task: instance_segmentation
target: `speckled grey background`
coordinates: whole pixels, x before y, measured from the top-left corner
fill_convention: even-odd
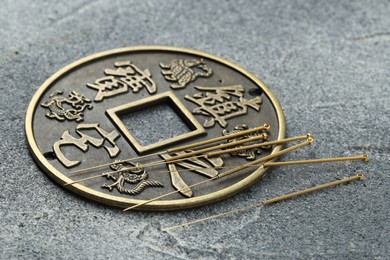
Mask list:
[[[85,259],[291,259],[390,259],[389,141],[390,117],[390,1],[127,1],[42,1],[2,0],[0,10],[0,120],[1,147],[0,178],[0,258],[40,259],[45,258]],[[219,203],[187,211],[163,213],[143,212],[123,213],[119,210],[99,205],[72,194],[52,182],[34,163],[29,153],[23,131],[26,108],[34,92],[49,76],[67,64],[84,56],[108,49],[137,45],[167,45],[197,49],[215,54],[239,64],[261,78],[277,95],[285,111],[288,137],[310,132],[316,136],[316,145],[285,156],[281,160],[370,154],[370,163],[345,163],[275,168],[260,183],[232,198]],[[305,196],[264,208],[225,217],[167,233],[161,232],[161,228],[257,202],[261,200],[328,181],[352,175],[358,172],[365,172],[366,180]]]

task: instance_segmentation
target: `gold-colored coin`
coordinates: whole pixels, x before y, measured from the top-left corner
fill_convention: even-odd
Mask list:
[[[53,75],[38,89],[29,106],[26,118],[26,135],[33,156],[43,170],[59,184],[87,198],[110,205],[125,208],[159,197],[163,197],[140,206],[136,209],[159,210],[183,209],[214,202],[230,196],[252,185],[264,175],[265,171],[263,167],[248,167],[222,178],[217,177],[244,164],[279,151],[281,146],[268,145],[253,147],[257,144],[283,139],[285,134],[285,123],[282,110],[276,98],[263,82],[242,68],[214,55],[192,50],[169,47],[152,46],[117,49],[92,55],[70,64]],[[207,180],[212,180],[196,186],[191,185]],[[251,149],[245,148],[251,144]]]

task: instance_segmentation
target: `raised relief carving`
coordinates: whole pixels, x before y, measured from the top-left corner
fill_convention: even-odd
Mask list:
[[[84,121],[84,116],[83,111],[87,109],[92,109],[91,100],[87,98],[83,95],[78,93],[75,91],[71,91],[68,96],[68,98],[64,97],[63,92],[61,91],[55,91],[50,95],[48,100],[40,104],[43,107],[49,109],[49,112],[45,113],[48,118],[55,119],[59,121],[69,120],[70,121],[74,120],[77,122]]]
[[[271,145],[267,146],[266,146],[259,148],[250,149],[242,150],[230,153],[231,156],[236,156],[245,158],[247,160],[255,160],[257,155],[260,155],[263,149],[271,149]],[[260,130],[262,131],[257,131],[252,133],[237,137],[229,139],[228,139],[227,143],[233,143],[237,141],[262,135],[264,136],[263,142],[268,140],[269,132],[266,130]],[[242,124],[238,124],[240,125],[235,126],[233,131],[230,132],[225,129],[222,132],[224,136],[227,136],[235,133],[244,131],[249,129],[248,125]],[[229,149],[244,146],[249,144],[244,144],[242,145],[235,146],[233,147],[229,147]],[[255,141],[258,142],[262,142],[260,141]]]
[[[217,123],[219,123],[221,127],[225,128],[228,124],[226,120],[238,116],[247,114],[249,107],[257,111],[260,110],[262,101],[261,97],[256,97],[250,100],[244,99],[244,87],[241,85],[233,85],[235,86],[213,87],[196,86],[195,88],[200,91],[192,96],[186,95],[184,98],[200,106],[192,110],[193,113],[210,117],[211,118],[205,120],[203,126],[207,128],[213,127]]]
[[[157,92],[157,87],[155,83],[152,79],[151,73],[148,69],[142,70],[130,61],[125,61],[121,62],[117,62],[113,65],[115,65],[116,69],[105,69],[104,73],[107,76],[96,80],[95,83],[88,83],[87,87],[94,89],[98,91],[94,101],[99,102],[106,98],[126,93],[131,89],[133,93],[138,93],[141,89],[146,88],[149,94],[153,94]]]
[[[180,162],[169,163],[167,164],[171,179],[172,186],[179,191],[179,193],[186,197],[193,197],[193,192],[189,186],[185,183],[180,174],[176,166],[179,166],[189,171],[198,173],[210,178],[214,177],[219,173],[215,167],[221,167],[224,163],[221,157],[217,156],[210,158],[194,158],[192,157]],[[174,153],[174,155],[160,154],[163,159],[168,159],[173,156],[180,155],[184,154],[191,151],[182,152]]]
[[[149,187],[164,187],[160,182],[153,180],[149,180],[147,171],[143,167],[133,169],[140,164],[135,164],[128,162],[117,161],[109,167],[115,172],[105,174],[104,176],[108,179],[115,181],[113,184],[105,184],[101,187],[111,191],[115,188],[118,192],[129,195],[135,195],[139,194]],[[130,189],[125,188],[125,183],[130,184],[137,185]]]
[[[186,87],[190,83],[194,81],[199,77],[210,77],[212,74],[212,69],[206,65],[204,59],[193,59],[189,60],[177,59],[173,59],[168,66],[160,62],[160,67],[162,68],[161,72],[166,80],[171,81],[176,83],[171,84],[171,88],[176,89],[180,89]]]
[[[61,148],[63,146],[74,146],[84,152],[87,152],[89,148],[89,145],[99,148],[103,146],[111,158],[113,158],[119,155],[120,151],[119,147],[115,144],[115,140],[120,137],[119,133],[115,130],[114,130],[109,133],[103,129],[99,127],[99,124],[79,124],[76,128],[76,133],[81,137],[73,137],[67,130],[63,133],[60,140],[56,142],[53,146],[53,150],[55,154],[57,159],[67,168],[74,167],[80,164],[82,162],[76,160],[74,161],[70,160],[62,153]],[[93,130],[97,132],[102,138],[95,138],[90,136],[82,131],[90,131]],[[105,144],[107,140],[110,145]]]

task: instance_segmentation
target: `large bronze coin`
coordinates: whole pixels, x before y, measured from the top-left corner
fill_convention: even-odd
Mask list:
[[[26,118],[26,135],[33,156],[43,170],[59,184],[85,197],[110,205],[125,208],[168,193],[172,194],[138,207],[138,209],[157,210],[166,210],[188,208],[221,200],[251,186],[266,173],[263,167],[250,167],[225,177],[216,179],[194,187],[190,185],[201,182],[250,161],[279,151],[281,146],[274,146],[238,151],[213,157],[197,156],[173,161],[168,158],[188,153],[206,146],[174,152],[175,148],[263,126],[263,129],[244,136],[227,139],[221,143],[231,143],[244,138],[263,136],[255,142],[278,140],[285,137],[285,123],[282,110],[276,98],[264,83],[242,68],[214,55],[187,49],[151,46],[117,49],[92,55],[70,64],[53,75],[40,87],[29,105]]]

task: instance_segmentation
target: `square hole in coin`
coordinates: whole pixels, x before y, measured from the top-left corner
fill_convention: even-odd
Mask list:
[[[140,144],[140,145],[145,146],[175,137],[192,131],[190,128],[173,109],[169,103],[163,103],[156,105],[141,110],[128,113],[120,116],[120,118],[124,124],[130,131]]]
[[[171,145],[177,142],[206,133],[203,127],[172,92],[167,92],[153,96],[114,108],[108,110],[107,113],[111,119],[124,136],[135,149],[140,154],[162,147]]]

